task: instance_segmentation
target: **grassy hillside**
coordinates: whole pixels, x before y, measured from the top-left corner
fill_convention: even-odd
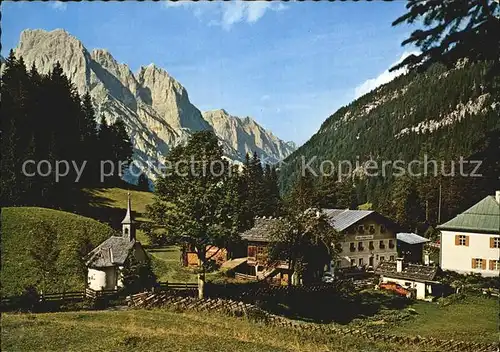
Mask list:
[[[38,350],[45,351],[115,351],[119,350],[136,351],[339,351],[435,351],[429,346],[403,345],[396,343],[375,342],[349,335],[340,335],[312,330],[303,331],[286,327],[276,328],[246,319],[231,317],[217,313],[195,312],[176,313],[168,309],[140,310],[30,314],[2,314],[2,351]],[[402,318],[399,310],[391,310],[370,319],[355,320],[348,324],[348,328],[404,336],[419,336],[443,340],[466,341],[490,344],[498,341],[498,301],[490,298],[472,296],[447,306],[424,302],[416,302],[411,306],[413,314]]]
[[[26,286],[35,284],[38,288],[42,288],[41,276],[35,267],[29,251],[36,241],[37,231],[43,221],[57,237],[56,243],[60,252],[57,262],[58,273],[47,282],[46,292],[55,292],[62,291],[65,286],[67,290],[84,289],[84,273],[78,254],[79,249],[83,246],[94,247],[114,233],[110,227],[95,220],[78,215],[61,211],[43,208],[29,207],[20,207],[16,208],[3,208],[1,215],[2,236],[1,279],[2,286],[1,291],[3,295],[13,295],[21,293]]]
[[[328,336],[316,332],[300,332],[286,328],[273,328],[243,319],[232,318],[216,314],[183,314],[160,310],[133,310],[129,311],[80,312],[27,315],[2,314],[2,351],[19,351],[24,350],[51,351],[192,351],[358,351],[400,351],[402,346],[370,342],[355,337],[334,335]]]

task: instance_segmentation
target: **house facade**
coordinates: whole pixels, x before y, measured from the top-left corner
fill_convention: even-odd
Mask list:
[[[443,270],[449,270],[461,273],[477,273],[483,276],[498,276],[500,272],[500,191],[496,191],[495,196],[488,196],[473,206],[449,221],[437,227],[441,232],[440,265]]]
[[[247,253],[247,259],[245,265],[239,268],[246,274],[261,280],[273,277],[276,282],[287,283],[288,275],[292,274],[286,262],[277,260],[269,263],[268,254],[269,236],[278,219],[269,217],[256,217],[254,227],[244,232],[241,236],[242,240],[246,243]]]
[[[133,255],[138,262],[147,260],[147,255],[142,246],[135,238],[135,223],[132,216],[130,196],[129,194],[126,214],[122,222],[122,232],[121,236],[112,236],[103,242],[89,253],[86,263],[87,267],[87,287],[95,291],[120,289],[123,285],[121,272],[126,261],[129,256]]]
[[[328,217],[332,225],[339,234],[339,241],[337,247],[339,257],[326,264],[326,271],[333,272],[340,269],[361,268],[361,269],[374,268],[381,262],[394,260],[398,257],[396,236],[397,230],[397,225],[389,219],[374,211],[337,209],[322,209]],[[269,262],[267,253],[269,241],[269,237],[275,222],[279,220],[277,218],[256,218],[254,227],[240,235],[246,244],[247,250],[246,273],[260,279],[275,277],[279,280],[287,281],[289,275],[293,274],[289,269],[287,263],[282,261]]]
[[[337,247],[339,258],[329,266],[330,271],[337,269],[344,269],[353,267],[364,268],[374,268],[380,263],[386,261],[393,261],[398,257],[397,248],[397,225],[389,219],[374,211],[363,210],[335,209],[324,209],[325,214],[329,217],[332,222],[332,226],[342,235]]]

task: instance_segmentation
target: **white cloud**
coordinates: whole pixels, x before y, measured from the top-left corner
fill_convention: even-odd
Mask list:
[[[384,84],[389,82],[398,76],[402,74],[406,73],[407,70],[403,68],[395,71],[389,72],[389,68],[403,61],[408,56],[413,54],[418,55],[418,52],[404,52],[399,60],[390,65],[390,67],[378,76],[375,78],[369,79],[364,82],[356,87],[354,93],[356,99],[363,95]]]
[[[52,1],[50,4],[51,7],[56,10],[61,11],[65,11],[67,8],[67,4],[66,2],[56,1]]]
[[[288,8],[283,4],[278,2],[258,1],[251,1],[234,0],[221,2],[216,1],[210,2],[202,2],[182,1],[172,2],[168,1],[163,4],[167,8],[182,8],[192,10],[195,16],[200,19],[205,15],[210,18],[207,24],[220,26],[226,30],[230,30],[233,25],[241,22],[248,23],[255,23],[264,16],[267,11],[273,11],[278,12]]]

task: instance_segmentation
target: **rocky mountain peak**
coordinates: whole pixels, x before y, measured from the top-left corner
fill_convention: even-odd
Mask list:
[[[233,160],[243,160],[246,152],[256,151],[266,157],[281,158],[291,153],[292,148],[251,120],[253,124],[244,123],[241,119],[232,116],[222,109],[205,116],[190,102],[187,90],[164,69],[153,64],[142,66],[135,75],[126,64],[119,63],[107,49],[95,49],[90,53],[78,39],[61,28],[52,31],[38,30],[26,30],[22,32],[19,43],[14,52],[17,57],[22,56],[28,68],[34,63],[40,73],[48,73],[56,62],[60,62],[64,72],[73,83],[81,94],[90,92],[98,119],[104,116],[110,124],[119,119],[123,120],[130,135],[134,148],[134,159],[143,166],[149,161],[162,163],[171,147],[186,140],[190,133],[201,130],[214,130],[224,145],[227,156]],[[147,171],[149,178],[155,178],[154,172]]]

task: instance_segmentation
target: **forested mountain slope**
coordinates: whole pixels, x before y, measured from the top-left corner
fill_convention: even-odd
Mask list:
[[[460,155],[466,159],[476,154],[488,159],[481,170],[491,172],[491,164],[500,158],[500,150],[495,158],[500,132],[500,79],[491,75],[490,65],[486,63],[469,64],[461,61],[452,71],[436,65],[423,73],[411,73],[401,76],[365,95],[339,110],[329,117],[314,136],[285,160],[286,164],[281,167],[281,188],[286,192],[300,173],[303,156],[306,162],[312,158],[317,157],[312,164],[317,167],[324,160],[332,160],[336,166],[339,161],[348,160],[355,164],[358,157],[361,164],[371,159],[380,163],[386,161],[423,159],[425,153],[429,159],[444,160],[449,166],[451,161],[459,161]],[[368,201],[380,206],[391,197],[395,183],[390,171],[387,177],[362,177],[355,177],[355,196],[357,205]],[[481,190],[495,187],[495,179],[482,179]],[[474,194],[473,198],[482,197],[482,194]],[[460,190],[465,194],[467,190]]]

